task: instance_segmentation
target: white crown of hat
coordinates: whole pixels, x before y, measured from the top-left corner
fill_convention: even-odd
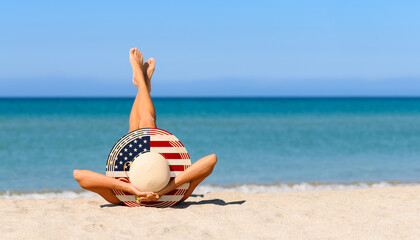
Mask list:
[[[141,191],[146,191],[156,192],[162,189],[169,183],[170,177],[170,171],[168,162],[161,154],[154,152],[148,152],[136,156],[130,166],[130,169],[128,175],[131,184]]]

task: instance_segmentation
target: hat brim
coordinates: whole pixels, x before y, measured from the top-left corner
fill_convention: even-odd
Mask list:
[[[125,182],[130,182],[128,177],[126,176],[125,171],[129,171],[129,167],[126,163],[131,161],[140,154],[148,152],[155,152],[161,154],[168,162],[170,170],[170,181],[178,175],[191,166],[191,161],[188,152],[182,143],[172,134],[164,130],[156,128],[142,128],[131,132],[122,137],[113,147],[109,154],[106,166],[106,175]],[[179,202],[184,196],[189,187],[189,183],[185,183],[174,190],[164,195],[158,201],[136,203],[135,195],[130,193],[118,190],[112,190],[118,199],[128,206],[133,207],[146,206],[163,208],[172,206]]]

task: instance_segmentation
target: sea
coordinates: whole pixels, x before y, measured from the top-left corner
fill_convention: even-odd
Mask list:
[[[213,172],[197,189],[196,193],[219,191],[236,191],[249,193],[318,190],[331,190],[420,185],[420,98],[306,98],[153,98],[157,114],[157,127],[168,131],[177,136],[187,149],[193,162],[209,154],[217,154],[218,162]],[[128,120],[134,98],[0,98],[0,198],[62,198],[89,197],[95,194],[82,190],[72,176],[73,169],[87,169],[105,174],[105,164],[111,148],[128,130]]]

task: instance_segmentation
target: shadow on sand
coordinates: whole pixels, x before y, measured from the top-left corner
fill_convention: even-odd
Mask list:
[[[246,202],[245,200],[240,201],[228,202],[223,201],[225,200],[219,199],[214,199],[210,200],[202,200],[198,202],[186,201],[179,203],[171,208],[182,209],[184,209],[190,207],[188,206],[197,205],[202,205],[211,204],[220,206],[233,205],[240,205]],[[99,206],[102,208],[123,206],[126,206],[123,204],[104,204]],[[204,197],[204,195],[200,194],[201,195],[191,194],[191,197]]]
[[[114,204],[108,203],[110,204],[104,204],[100,205],[100,208],[116,207],[122,206],[126,206],[127,205],[120,203],[122,204]]]
[[[203,200],[198,202],[194,202],[186,201],[180,203],[172,207],[173,208],[180,209],[184,209],[190,207],[188,206],[197,205],[202,205],[211,204],[220,206],[235,205],[240,205],[244,203],[245,201],[246,200],[230,202],[225,202],[224,200],[220,199],[213,199],[211,200]]]

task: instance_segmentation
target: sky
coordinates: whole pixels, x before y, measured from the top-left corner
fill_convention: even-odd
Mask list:
[[[253,1],[73,1],[17,1],[0,2],[0,97],[76,96],[134,96],[136,90],[131,81],[132,74],[128,58],[129,49],[136,46],[143,53],[145,58],[154,57],[157,63],[152,83],[152,96],[416,96],[420,96],[420,2],[416,1]]]

